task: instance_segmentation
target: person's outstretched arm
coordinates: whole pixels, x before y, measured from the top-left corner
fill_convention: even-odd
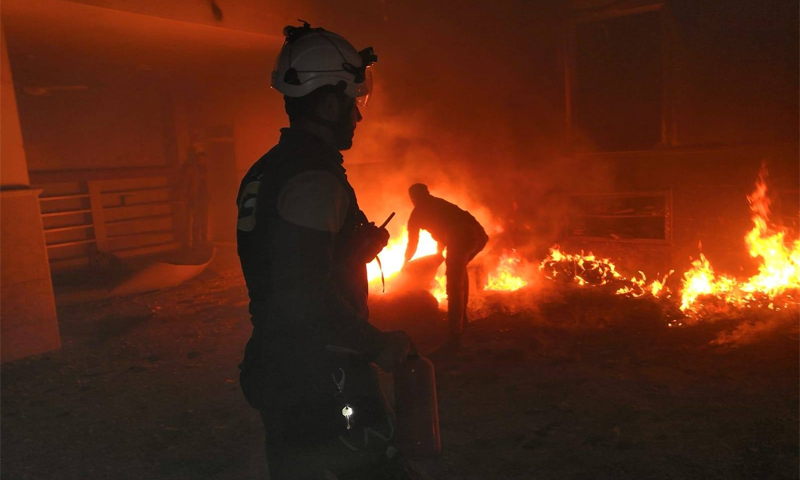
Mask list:
[[[408,233],[408,242],[404,258],[404,265],[410,261],[414,256],[418,247],[420,229],[413,210],[409,219],[407,227]]]

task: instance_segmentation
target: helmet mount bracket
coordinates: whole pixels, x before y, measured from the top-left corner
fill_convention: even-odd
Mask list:
[[[369,47],[358,52],[345,38],[321,28],[314,28],[307,21],[299,20],[300,26],[286,26],[283,30],[285,41],[272,72],[272,87],[287,96],[294,97],[304,96],[322,86],[329,85],[340,88],[339,82],[345,87],[340,89],[349,97],[359,99],[360,105],[365,105],[369,98],[372,84],[372,78],[368,68],[378,60],[373,48]]]

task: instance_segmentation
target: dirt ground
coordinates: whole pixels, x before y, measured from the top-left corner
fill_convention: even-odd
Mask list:
[[[772,329],[745,345],[709,345],[721,331],[736,326],[727,321],[671,329],[654,303],[578,291],[537,294],[535,310],[511,314],[496,308],[483,318],[474,318],[466,334],[466,350],[455,359],[436,362],[443,451],[440,458],[416,462],[426,479],[798,479],[798,312],[784,312],[784,328]],[[2,366],[2,479],[224,479],[267,478],[261,426],[256,412],[248,407],[239,390],[237,365],[250,332],[245,289],[237,270],[209,271],[174,290],[119,299],[108,299],[59,308],[63,350]],[[424,352],[439,343],[445,331],[443,316],[422,296],[374,299],[373,322],[385,329],[407,328]]]

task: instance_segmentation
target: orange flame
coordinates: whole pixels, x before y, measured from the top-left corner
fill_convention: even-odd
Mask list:
[[[403,266],[406,247],[408,243],[408,234],[407,229],[404,225],[399,235],[393,237],[379,255],[384,277],[387,282],[399,272]],[[417,251],[411,260],[437,253],[437,243],[427,231],[421,229]],[[367,265],[368,280],[371,292],[381,292],[382,288],[381,275],[381,270],[376,260]],[[431,293],[441,305],[446,299],[444,267],[442,266],[437,273]]]
[[[442,269],[445,267],[440,267],[439,271],[438,271],[434,280],[434,285],[431,290],[431,294],[436,298],[440,306],[446,306],[447,302],[446,285],[446,277]]]
[[[488,278],[488,283],[483,289],[489,291],[515,291],[527,285],[527,282],[520,277],[516,275],[516,268],[521,262],[520,258],[516,255],[516,251],[513,250],[509,253],[504,253],[501,257],[494,274],[490,274]]]
[[[679,309],[688,317],[700,318],[705,312],[720,308],[764,306],[776,310],[798,304],[800,285],[800,239],[790,240],[786,229],[769,223],[770,201],[767,195],[767,169],[762,165],[754,192],[748,196],[753,227],[744,238],[751,256],[760,260],[758,273],[743,282],[729,276],[717,274],[708,259],[702,254],[683,275]],[[665,282],[674,271],[649,283],[643,271],[629,278],[619,273],[615,264],[608,259],[598,257],[591,253],[569,254],[562,252],[559,245],[552,246],[549,254],[539,265],[539,270],[550,280],[562,280],[582,286],[604,286],[619,295],[638,297],[645,295],[662,298],[671,298],[671,293]],[[529,280],[518,272],[522,262],[515,250],[502,254],[483,291],[515,291],[527,285]],[[402,269],[408,234],[404,226],[380,254],[384,275],[387,282]],[[428,232],[422,230],[415,259],[436,253],[437,245]],[[446,279],[442,265],[430,290],[440,304],[446,301]],[[376,261],[368,265],[369,289],[381,291],[381,273]],[[495,232],[503,230],[490,222]],[[683,324],[671,322],[670,326]]]
[[[786,238],[787,232],[784,228],[771,225],[769,220],[770,208],[770,201],[767,195],[767,167],[763,163],[756,184],[755,192],[747,196],[752,214],[753,228],[745,237],[745,242],[752,258],[762,258],[758,273],[743,283],[729,277],[716,275],[707,259],[701,254],[700,259],[692,262],[692,268],[684,274],[681,310],[690,315],[699,314],[703,299],[711,297],[728,305],[739,307],[749,307],[753,305],[762,305],[772,309],[776,309],[797,303],[790,294],[800,288],[800,238],[789,243]],[[785,294],[785,298],[779,298]]]
[[[387,280],[399,272],[403,266],[406,247],[408,243],[408,235],[407,228],[403,226],[400,234],[391,238],[387,246],[378,254],[381,261],[384,277]],[[418,258],[437,253],[437,243],[426,230],[421,230],[419,238],[419,242],[417,250],[412,260]],[[375,259],[367,265],[368,279],[372,288],[380,287],[381,270]]]
[[[598,258],[590,252],[587,256],[582,252],[578,254],[564,254],[558,245],[554,245],[550,250],[550,254],[540,263],[539,268],[548,279],[555,279],[559,277],[569,279],[582,286],[589,285],[604,285],[613,280],[623,278],[616,270],[616,266],[608,259]]]
[[[735,294],[736,280],[732,278],[724,276],[717,276],[706,257],[701,253],[699,259],[692,262],[693,268],[684,273],[683,289],[681,296],[681,304],[680,309],[685,312],[689,311],[693,312],[697,312],[696,304],[701,296],[708,295],[719,295],[726,301],[732,301]]]
[[[490,275],[484,290],[495,291],[515,291],[525,286],[528,282],[516,274],[516,268],[522,261],[512,249],[512,252],[503,255],[500,259],[494,274]],[[388,245],[379,254],[388,290],[392,278],[402,269],[405,251],[408,240],[408,234],[405,225],[399,234],[390,240]],[[436,299],[441,306],[445,306],[447,300],[445,267],[443,263],[436,274],[430,292]],[[421,230],[418,249],[413,259],[435,254],[437,250],[437,243],[426,230]],[[381,272],[376,260],[367,265],[369,286],[371,291],[375,293],[382,291]]]
[[[652,282],[648,289],[652,296],[657,297],[663,293],[670,294],[669,290],[666,286],[666,281],[668,277],[674,273],[674,270],[670,270],[661,280],[656,280]]]
[[[590,252],[587,256],[582,252],[578,254],[566,254],[561,251],[559,245],[550,248],[550,254],[540,263],[539,268],[548,280],[562,279],[576,283],[580,286],[599,286],[610,285],[616,287],[615,294],[638,297],[648,293],[656,297],[663,295],[669,295],[669,289],[665,287],[666,280],[673,272],[672,270],[660,280],[654,280],[648,287],[646,275],[642,272],[638,272],[641,278],[632,277],[628,279],[617,271],[616,266],[610,259],[597,257]]]

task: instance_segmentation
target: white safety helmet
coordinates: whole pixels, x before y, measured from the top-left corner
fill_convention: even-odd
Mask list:
[[[302,27],[288,26],[284,28],[285,41],[273,68],[271,86],[288,97],[302,97],[323,86],[330,85],[343,87],[343,93],[355,99],[359,105],[366,105],[371,93],[372,85],[371,73],[367,68],[378,59],[371,46],[359,52],[343,37],[320,28],[312,28],[305,21]]]

